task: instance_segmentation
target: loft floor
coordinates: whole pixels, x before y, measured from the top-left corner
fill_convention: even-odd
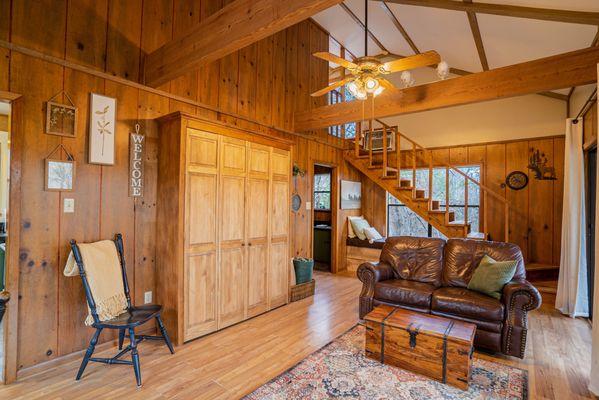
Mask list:
[[[164,345],[145,341],[140,346],[142,373],[144,385],[139,391],[135,385],[133,373],[128,366],[108,366],[90,363],[81,382],[74,382],[74,376],[80,361],[79,356],[67,363],[47,369],[42,366],[30,372],[13,385],[0,387],[0,398],[21,399],[121,398],[134,399],[236,399],[249,392],[281,373],[353,326],[358,320],[358,296],[362,285],[352,274],[333,275],[316,271],[317,291],[315,297],[297,302],[177,348],[174,356],[169,355]],[[513,365],[529,370],[530,399],[593,399],[587,390],[591,343],[590,326],[586,320],[565,318],[554,310],[551,304],[544,304],[539,311],[531,313],[527,357],[523,360],[478,354],[479,357]],[[101,353],[112,354],[116,346]]]

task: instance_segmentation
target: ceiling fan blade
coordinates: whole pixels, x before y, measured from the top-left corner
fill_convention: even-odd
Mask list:
[[[392,61],[386,63],[381,66],[381,70],[388,73],[401,71],[408,70],[420,67],[438,64],[441,60],[439,54],[435,51],[429,51],[427,52],[408,57]]]
[[[318,97],[323,95],[337,88],[342,86],[351,81],[355,79],[353,77],[349,77],[349,78],[344,79],[334,83],[327,87],[317,91],[311,94],[312,97]]]
[[[334,63],[348,69],[355,69],[359,67],[355,64],[349,61],[330,53],[326,52],[317,52],[312,55],[314,56],[321,59]]]

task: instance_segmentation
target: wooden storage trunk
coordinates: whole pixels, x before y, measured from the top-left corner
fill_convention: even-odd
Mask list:
[[[472,324],[440,317],[410,311],[385,305],[377,307],[365,317],[366,325],[366,331],[365,352],[368,357],[384,363],[402,368],[454,386],[464,390],[468,389],[469,382],[474,338],[476,326]]]

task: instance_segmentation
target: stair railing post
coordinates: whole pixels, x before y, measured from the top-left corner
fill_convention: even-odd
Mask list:
[[[395,131],[396,139],[395,143],[396,153],[397,178],[397,186],[400,187],[401,185],[401,134],[400,136],[399,131],[396,127]]]
[[[505,230],[504,236],[504,240],[505,242],[509,242],[509,204],[507,201],[505,204],[505,226],[504,230]]]
[[[373,132],[373,121],[371,118],[369,122],[368,143],[369,141],[368,147],[369,145],[369,166],[373,167],[373,148],[372,144]]]
[[[428,195],[429,201],[429,209],[432,209],[433,191],[433,152],[429,150],[429,183],[428,181],[429,191]]]
[[[416,181],[416,146],[414,142],[412,142],[412,186],[415,190],[417,188]]]
[[[446,223],[449,223],[449,173],[449,169],[450,168],[446,167],[445,182],[445,210],[445,215]]]
[[[354,149],[355,157],[358,158],[360,154],[360,146],[359,141],[360,143],[361,133],[362,129],[361,122],[356,122],[356,128],[354,140]]]
[[[383,125],[383,144],[382,142],[383,148],[383,177],[387,177],[387,172],[388,168],[387,161],[388,156],[387,151],[387,127]]]
[[[468,218],[468,213],[469,207],[468,200],[469,192],[468,188],[469,182],[467,178],[464,178],[464,197],[465,201],[464,216],[464,222],[466,225],[466,229],[467,231]]]
[[[483,231],[485,236],[485,240],[487,239],[488,231],[488,221],[487,216],[488,204],[488,200],[487,191],[485,190],[483,194],[483,221],[484,229]]]

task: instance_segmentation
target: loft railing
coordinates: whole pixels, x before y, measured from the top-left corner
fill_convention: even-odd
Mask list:
[[[433,195],[433,167],[440,167],[445,168],[445,222],[450,223],[449,178],[451,172],[464,178],[464,223],[469,224],[469,185],[474,184],[482,193],[483,206],[482,231],[486,239],[488,234],[488,200],[489,196],[499,201],[504,206],[504,241],[509,241],[509,215],[510,209],[509,202],[502,196],[480,182],[469,176],[457,167],[448,163],[442,162],[435,165],[433,151],[422,146],[402,133],[395,127],[389,126],[381,121],[377,120],[383,127],[382,148],[382,165],[383,177],[388,177],[390,172],[395,172],[397,179],[397,186],[402,187],[401,169],[412,169],[412,187],[416,190],[416,183],[417,157],[418,153],[422,153],[428,161],[428,193],[429,209],[432,209]],[[403,139],[411,144],[411,165],[406,168],[402,166],[401,145]],[[354,153],[356,157],[360,157],[360,142],[364,143],[364,131],[360,122],[356,125],[356,134],[354,140]],[[395,135],[396,163],[395,167],[389,167],[388,143],[389,135]],[[368,137],[368,151],[369,165],[374,166],[373,158],[372,133]],[[373,132],[373,121],[369,120],[368,125],[369,131]]]

